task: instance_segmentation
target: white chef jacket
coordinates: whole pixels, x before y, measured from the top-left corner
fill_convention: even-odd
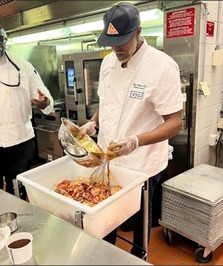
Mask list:
[[[99,127],[98,143],[104,151],[111,141],[119,140],[125,137],[139,134],[151,131],[163,122],[162,115],[167,115],[178,111],[183,108],[183,103],[179,71],[178,65],[170,56],[148,45],[144,39],[144,43],[133,57],[129,60],[127,68],[122,68],[120,63],[113,52],[107,55],[102,61],[99,82],[98,94],[100,98]],[[168,161],[168,139],[161,142],[149,145],[141,146],[128,155],[117,158],[111,161],[115,165],[147,173],[149,177],[156,175],[167,167]]]
[[[9,147],[26,141],[34,137],[34,132],[31,121],[32,115],[32,108],[30,100],[32,98],[38,98],[37,88],[39,89],[47,96],[51,103],[41,111],[46,114],[50,113],[53,109],[54,101],[48,90],[43,83],[39,75],[32,65],[28,62],[11,54],[7,53],[9,57],[20,69],[20,85],[17,87],[9,87],[1,83],[2,82],[12,85],[18,84],[19,77],[19,73],[6,57],[2,58],[0,61],[0,104],[1,108],[0,117],[0,147]]]

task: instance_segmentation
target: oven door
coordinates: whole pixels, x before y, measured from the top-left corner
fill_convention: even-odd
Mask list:
[[[62,147],[60,145],[58,138],[58,132],[59,128],[58,125],[39,124],[35,127],[34,128],[36,132],[38,148],[38,153],[39,157],[48,160],[53,160],[63,156],[64,155]]]

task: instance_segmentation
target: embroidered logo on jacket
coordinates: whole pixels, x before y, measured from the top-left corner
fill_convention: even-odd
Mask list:
[[[130,99],[131,98],[142,100],[144,95],[144,92],[135,91],[131,91],[130,95]]]

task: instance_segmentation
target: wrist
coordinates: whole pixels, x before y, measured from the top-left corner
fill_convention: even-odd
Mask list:
[[[51,105],[50,104],[50,100],[47,96],[47,106]]]
[[[139,146],[139,140],[137,136],[135,135],[134,135],[132,137],[134,140],[135,149],[136,148],[140,147]]]
[[[92,117],[89,121],[93,123],[94,127],[98,126],[97,125],[96,121],[95,121]]]

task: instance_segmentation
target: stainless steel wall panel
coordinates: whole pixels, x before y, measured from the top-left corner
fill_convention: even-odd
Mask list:
[[[7,50],[28,61],[34,66],[39,73],[45,85],[50,91],[54,99],[64,98],[64,91],[62,90],[60,91],[58,76],[57,55],[56,46],[38,45],[33,46],[31,45],[24,45],[20,44],[22,45],[11,45],[7,46]]]
[[[197,93],[198,71],[199,63],[198,59],[199,57],[199,53],[200,25],[201,8],[200,4],[190,6],[172,9],[165,10],[164,15],[164,30],[163,51],[172,57],[179,65],[181,78],[187,79],[189,86],[187,86],[187,93],[189,97],[184,107],[188,109],[184,111],[189,118],[189,123],[185,129],[176,136],[169,140],[170,145],[174,146],[173,159],[169,162],[170,168],[171,176],[174,176],[192,167],[194,163],[195,130],[196,112]],[[190,36],[175,37],[171,38],[167,38],[166,34],[167,30],[167,13],[175,11],[184,10],[188,8],[194,8],[195,12],[194,17],[194,23],[191,27],[193,26],[194,34]],[[191,82],[191,76],[193,80]]]

